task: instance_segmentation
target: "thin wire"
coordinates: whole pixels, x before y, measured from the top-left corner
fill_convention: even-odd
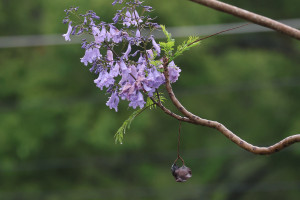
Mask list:
[[[206,39],[220,34],[226,32],[232,31],[233,30],[238,29],[242,27],[250,25],[252,23],[248,23],[246,24],[245,24],[232,28],[221,31],[207,36],[199,39],[187,45],[187,46],[191,46],[193,44]]]

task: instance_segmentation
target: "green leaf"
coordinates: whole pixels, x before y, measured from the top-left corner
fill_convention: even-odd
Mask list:
[[[161,25],[162,30],[166,37],[168,42],[174,41],[173,40],[171,36],[171,32],[170,34],[166,29],[164,25]]]
[[[184,54],[182,53],[188,50],[193,47],[197,46],[202,42],[198,41],[200,37],[192,36],[191,36],[187,39],[189,40],[184,41],[182,44],[177,47],[177,50],[173,56],[168,60],[171,61],[173,60],[180,55]]]
[[[117,143],[122,144],[123,142],[124,136],[126,132],[126,130],[129,130],[132,122],[135,118],[136,117],[148,108],[153,109],[151,108],[156,108],[156,104],[148,97],[147,99],[146,106],[143,108],[135,111],[129,116],[127,120],[125,120],[120,128],[119,128],[114,137],[115,137],[115,143]],[[164,103],[166,99],[163,95],[163,93],[155,93],[152,98],[157,102],[159,102]]]
[[[122,144],[123,142],[124,136],[126,132],[127,128],[129,131],[130,127],[130,126],[135,117],[137,116],[144,111],[147,107],[145,107],[145,108],[137,110],[132,113],[127,120],[125,120],[120,128],[119,128],[114,137],[115,137],[115,143],[119,143]]]
[[[159,42],[161,50],[165,53],[163,54],[169,58],[169,56],[170,58],[174,49],[175,44],[175,40],[171,38],[171,33],[167,32],[167,31],[164,25],[161,25],[161,27],[167,39],[167,42]]]

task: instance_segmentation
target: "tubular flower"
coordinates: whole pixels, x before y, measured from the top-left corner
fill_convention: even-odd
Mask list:
[[[69,22],[68,29],[66,34],[63,34],[63,38],[64,36],[66,41],[71,41],[70,36],[70,35],[72,31],[72,25],[71,27],[72,22]]]

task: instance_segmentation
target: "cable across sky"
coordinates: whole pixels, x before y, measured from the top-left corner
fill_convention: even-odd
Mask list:
[[[66,42],[62,36],[63,33],[59,34],[40,35],[36,35],[4,36],[0,37],[0,48],[9,48],[24,47],[43,46],[62,45],[71,44],[68,42]],[[174,38],[178,38],[192,36],[203,36],[213,34],[218,32],[224,30],[239,26],[246,23],[229,23],[227,24],[201,25],[195,26],[168,27],[167,30],[171,33]],[[269,32],[273,31],[273,30],[254,24],[250,24],[244,27],[227,32],[222,34],[226,35],[231,34],[244,34],[248,33]],[[300,28],[300,18],[293,19],[277,20],[280,22],[295,28]],[[81,43],[81,37],[76,37],[72,39],[71,43],[77,44]],[[157,32],[153,34],[158,38],[164,38],[163,32]]]

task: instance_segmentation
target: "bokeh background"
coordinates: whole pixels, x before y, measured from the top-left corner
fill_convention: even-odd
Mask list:
[[[280,152],[270,156],[253,155],[238,147],[218,132],[208,128],[187,124],[182,124],[182,156],[193,172],[193,177],[184,184],[176,183],[170,172],[170,167],[176,156],[178,122],[166,115],[158,109],[145,112],[136,118],[126,135],[123,145],[114,144],[114,134],[124,121],[132,112],[127,103],[120,103],[118,114],[104,105],[109,97],[95,87],[93,80],[97,77],[79,62],[84,53],[79,44],[71,44],[65,42],[61,45],[47,45],[27,47],[4,47],[0,49],[0,200],[7,200],[126,200],[154,199],[171,200],[215,199],[213,200],[252,199],[298,199],[300,194],[300,144],[296,144]],[[181,67],[182,73],[178,82],[173,85],[175,93],[185,106],[199,116],[221,122],[242,138],[255,145],[267,146],[275,143],[288,135],[300,133],[300,46],[298,41],[274,32],[235,34],[214,37],[206,40],[198,47],[189,51],[175,61]],[[0,0],[0,37],[62,34],[66,32],[68,26],[61,24],[64,17],[63,10],[71,6],[80,6],[81,11],[92,9],[105,21],[110,21],[115,11],[111,0],[49,1],[29,0],[25,1],[9,0]],[[169,27],[176,27],[230,23],[243,21],[229,15],[212,10],[188,1],[178,0],[149,0],[145,3],[154,7],[153,17],[157,15],[157,21]],[[228,0],[226,2],[275,19],[288,19],[299,18],[300,0],[279,1],[265,0],[240,1],[236,0]],[[176,38],[178,45],[185,38]],[[175,111],[168,101],[168,106]]]

